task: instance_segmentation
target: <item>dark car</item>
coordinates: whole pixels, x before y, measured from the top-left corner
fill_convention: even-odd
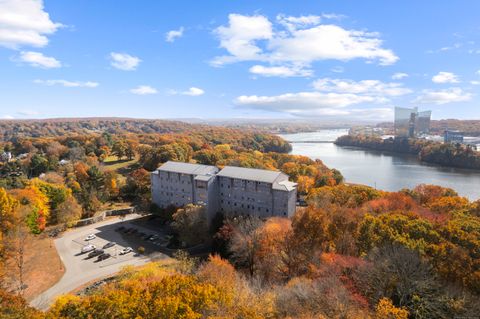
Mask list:
[[[154,235],[150,237],[149,240],[152,241],[159,239],[159,236],[158,235]]]
[[[144,238],[142,237],[146,236],[146,234],[142,232],[138,232],[140,233],[137,233],[137,236],[141,238]]]
[[[151,237],[155,235],[147,235],[142,238],[142,239],[146,241],[150,240]]]
[[[104,252],[104,250],[100,249],[95,249],[95,250],[91,252],[88,254],[88,258],[92,258],[103,254]]]
[[[101,261],[109,258],[112,256],[108,253],[104,253],[100,255],[97,258],[98,261]]]
[[[127,233],[131,231],[133,228],[123,228],[125,229],[121,230],[123,233]]]
[[[119,232],[125,230],[125,227],[123,226],[121,226],[115,229],[118,233]]]
[[[117,244],[114,242],[109,242],[102,247],[104,249],[106,249],[114,246]]]

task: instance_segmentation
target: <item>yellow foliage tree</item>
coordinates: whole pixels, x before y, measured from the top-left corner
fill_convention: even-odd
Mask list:
[[[391,300],[387,298],[381,298],[376,307],[375,318],[378,319],[408,319],[409,312],[404,308],[400,308],[396,307],[392,304]]]

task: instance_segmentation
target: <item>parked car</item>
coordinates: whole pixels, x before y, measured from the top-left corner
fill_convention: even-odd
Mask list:
[[[121,230],[121,232],[126,233],[128,233],[131,229],[132,231],[132,228],[126,227],[125,228]]]
[[[90,258],[92,258],[103,254],[104,252],[104,250],[100,249],[95,249],[95,250],[89,253],[88,256]]]
[[[137,236],[141,238],[144,238],[142,237],[146,236],[146,234],[142,232],[138,232],[140,233],[137,233]]]
[[[154,235],[151,234],[149,235],[147,235],[142,238],[143,240],[147,241]]]
[[[108,253],[104,253],[102,254],[97,257],[97,261],[101,261],[109,258],[112,256]]]
[[[88,241],[92,240],[96,238],[96,235],[92,234],[90,234],[83,240]]]
[[[118,227],[114,230],[118,232],[125,230],[125,227],[123,226],[119,226],[121,227]]]
[[[149,240],[152,241],[154,241],[160,238],[159,237],[158,235],[154,235],[152,236],[151,236]]]
[[[134,250],[130,247],[125,247],[127,248],[123,248],[119,253],[120,255],[124,255],[129,253],[133,251]]]
[[[96,249],[96,246],[92,244],[88,244],[90,245],[87,245],[83,247],[82,246],[81,253],[86,253],[92,251]]]
[[[117,244],[114,242],[109,242],[102,247],[104,249],[106,249],[114,246]]]

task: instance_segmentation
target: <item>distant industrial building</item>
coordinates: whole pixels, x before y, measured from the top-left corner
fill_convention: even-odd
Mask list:
[[[418,112],[418,107],[410,108],[395,107],[395,116],[394,121],[395,137],[411,138],[420,136],[421,135],[429,133],[430,129],[431,111]]]
[[[464,134],[461,132],[457,130],[445,130],[444,135],[444,142],[447,143],[463,143],[464,141]]]
[[[151,174],[152,196],[152,201],[160,207],[165,208],[171,205],[179,207],[189,204],[205,205],[209,221],[213,218],[218,211],[227,216],[240,215],[250,215],[264,218],[274,216],[291,217],[295,213],[297,192],[297,184],[289,181],[287,175],[279,171],[274,171],[227,166],[220,170],[214,166],[168,161]]]

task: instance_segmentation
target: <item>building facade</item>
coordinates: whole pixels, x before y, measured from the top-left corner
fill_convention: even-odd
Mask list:
[[[431,111],[425,111],[419,112],[417,107],[409,108],[395,107],[394,127],[395,131],[395,136],[403,138],[411,138],[419,136],[423,134],[428,134],[430,130]]]
[[[274,216],[291,217],[295,213],[297,188],[296,184],[288,180],[288,175],[278,171],[273,171],[227,166],[220,170],[214,166],[175,162],[168,161],[151,174],[152,201],[163,209],[171,205],[179,207],[189,204],[206,205],[208,219],[213,218],[218,211],[227,216],[242,215],[249,215],[264,218]]]

